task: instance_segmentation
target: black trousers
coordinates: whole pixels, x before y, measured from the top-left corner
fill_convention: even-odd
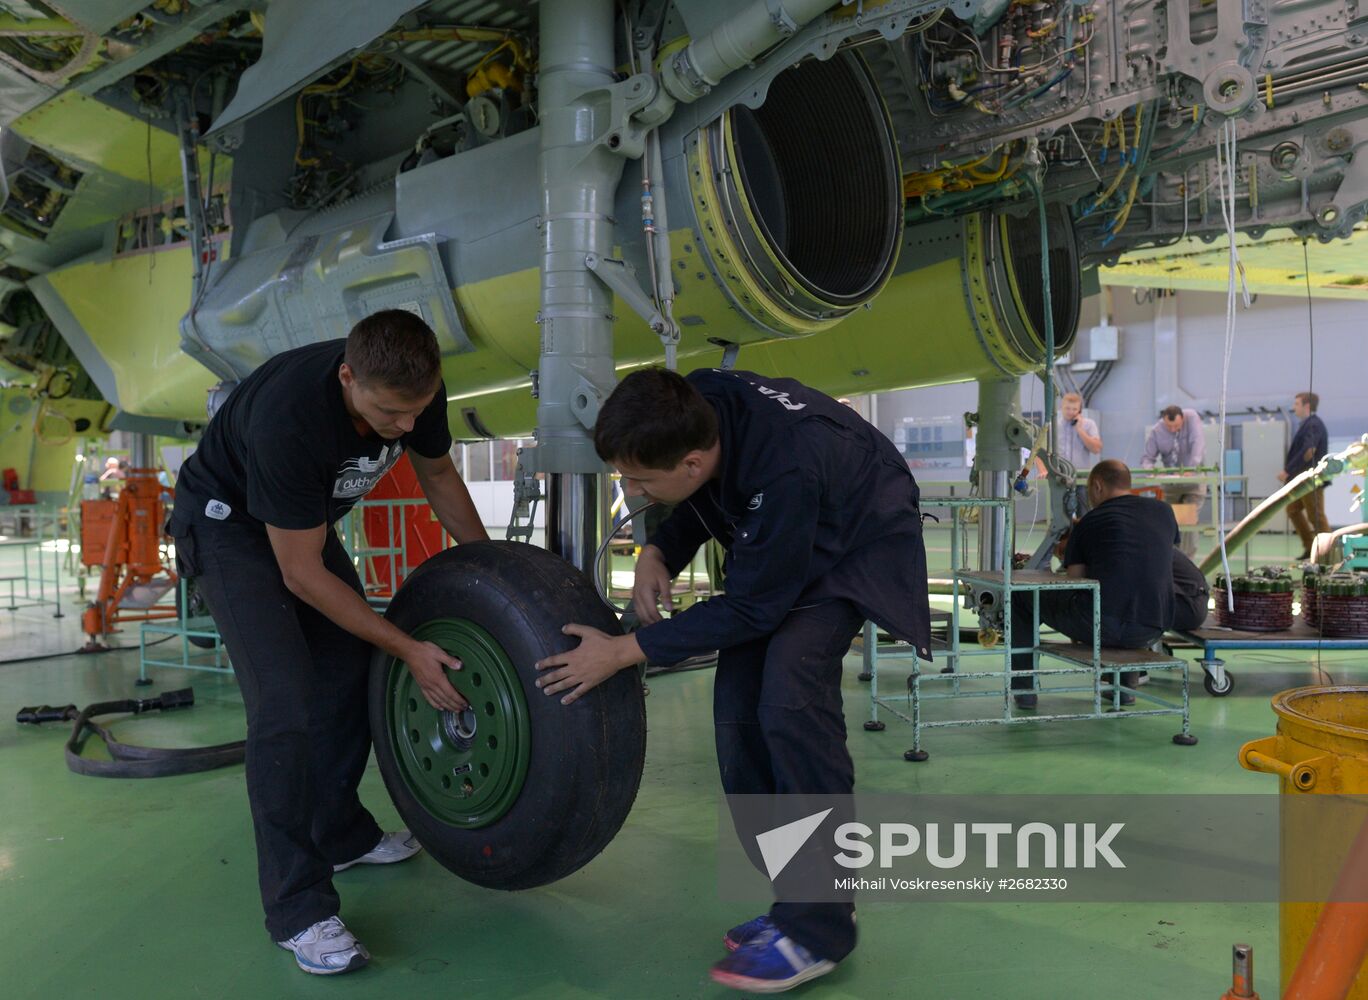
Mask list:
[[[1092,595],[1086,591],[1047,591],[1039,593],[1040,622],[1061,632],[1073,641],[1091,645],[1093,624]],[[1103,616],[1100,643],[1105,647],[1137,649],[1146,648],[1162,636],[1163,630],[1127,623],[1118,623]],[[1012,595],[1012,646],[1017,647],[1029,646],[1032,634],[1032,593],[1016,591]],[[1032,670],[1033,658],[1030,652],[1012,654],[1012,667],[1014,671]],[[1017,690],[1032,690],[1034,677],[1027,674],[1013,676],[1011,686]]]
[[[716,745],[723,790],[729,795],[817,794],[851,796],[854,783],[853,763],[848,752],[840,686],[843,658],[863,623],[863,615],[848,601],[837,600],[790,612],[777,631],[770,636],[721,650],[715,674],[714,711]],[[769,912],[779,930],[823,960],[840,961],[853,950],[856,938],[852,902],[779,902]]]
[[[356,794],[371,749],[366,684],[372,648],[293,595],[286,587],[266,535],[240,526],[197,519],[193,524],[174,526],[179,569],[194,579],[226,644],[239,683],[247,715],[246,782],[256,841],[259,879],[266,928],[273,940],[283,940],[339,912],[339,897],[331,882],[333,864],[352,860],[376,846],[383,833]],[[335,533],[328,531],[323,556],[327,569],[362,594],[356,571]]]

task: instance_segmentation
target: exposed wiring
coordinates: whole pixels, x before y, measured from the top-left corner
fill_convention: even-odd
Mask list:
[[[1138,203],[1144,206],[1151,207],[1168,207],[1180,205],[1185,206],[1194,199],[1200,197],[1217,184],[1216,178],[1212,177],[1201,189],[1187,193],[1185,197],[1175,201],[1162,201],[1144,200]],[[1188,174],[1185,170],[1184,178],[1179,187],[1179,191],[1186,191],[1187,187],[1186,178]]]
[[[1103,182],[1099,173],[1092,163],[1092,158],[1087,148],[1079,137],[1072,122],[1068,122],[1067,126],[1074,139],[1079,146],[1083,154],[1082,159],[1100,186]]]
[[[1005,14],[1010,22],[995,29],[1003,64],[989,60],[978,37],[958,26],[942,25],[945,30],[932,32],[920,26],[915,48],[927,109],[931,117],[940,119],[970,108],[988,115],[1000,115],[1015,111],[1071,79],[1080,52],[1085,60],[1097,29],[1095,16],[1072,5],[1063,5],[1060,20],[1044,19],[1044,5],[1013,4]],[[1089,26],[1088,34],[1076,40],[1076,27]],[[1091,78],[1084,69],[1084,95],[1090,90]],[[1023,54],[1040,54],[1034,61],[1023,62]]]
[[[1314,392],[1314,320],[1313,301],[1309,269],[1308,240],[1303,236],[1302,244],[1304,263],[1304,275],[1308,312],[1308,328],[1310,353],[1307,392]]]
[[[933,13],[923,18],[915,24],[908,26],[905,30],[904,34],[909,35],[914,35],[922,33],[941,21],[947,9],[945,6],[937,10]]]
[[[1121,168],[1109,184],[1082,213],[1084,217],[1095,211],[1108,201],[1120,186],[1132,164],[1131,158],[1127,155],[1125,114],[1122,110],[1118,121],[1108,121],[1104,123],[1103,134],[1103,148],[1100,154],[1100,160],[1105,163],[1113,134],[1117,137]],[[1143,105],[1136,105],[1137,135],[1139,135],[1139,126],[1143,111]]]
[[[1039,517],[1041,489],[1037,487],[1034,491],[1034,501],[1031,528],[1024,543],[1023,550],[1028,553],[1034,552],[1032,545]],[[1036,385],[1033,379],[1028,400],[1028,411],[1034,408]],[[1042,435],[1046,433],[1045,425],[1052,422],[1047,414],[1042,410]],[[1039,447],[1033,449],[1030,459],[1034,460]],[[1048,484],[1048,470],[1045,479]],[[1032,460],[1027,464],[1033,464]],[[1044,378],[1038,380],[1043,382]]]
[[[1218,420],[1218,494],[1216,498],[1222,568],[1226,579],[1231,579],[1225,527],[1226,463],[1225,435],[1229,369],[1233,352],[1236,319],[1237,273],[1243,286],[1244,275],[1237,248],[1235,225],[1236,201],[1235,186],[1238,167],[1237,128],[1234,119],[1226,119],[1218,140],[1216,166],[1223,219],[1226,227],[1229,255],[1226,320]],[[1226,587],[1228,610],[1234,612],[1234,587]],[[1250,304],[1248,289],[1244,286],[1244,301],[1247,309]]]
[[[946,161],[936,170],[908,174],[903,176],[903,191],[905,199],[920,198],[930,195],[970,191],[978,187],[1001,182],[1016,172],[1021,163],[1012,163],[1012,144],[1008,143],[966,163],[954,164]],[[1002,160],[989,171],[977,169],[1000,151]],[[926,205],[928,211],[935,210]]]

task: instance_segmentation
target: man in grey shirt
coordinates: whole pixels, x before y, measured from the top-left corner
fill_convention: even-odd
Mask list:
[[[1192,409],[1171,405],[1161,411],[1160,418],[1149,432],[1141,467],[1194,468],[1204,463],[1205,439],[1200,415]],[[1188,484],[1168,484],[1164,485],[1165,501],[1171,504],[1201,504],[1206,496],[1204,484]],[[1196,551],[1196,532],[1184,531],[1181,535],[1181,551],[1188,555],[1194,555]]]
[[[1093,467],[1102,448],[1102,443],[1096,422],[1090,418],[1082,415],[1082,397],[1077,393],[1067,393],[1061,397],[1059,414],[1056,419],[1055,445],[1057,454],[1074,465],[1076,471],[1087,472]]]
[[[1096,422],[1082,414],[1083,401],[1080,394],[1071,392],[1060,397],[1060,408],[1056,420],[1054,438],[1054,450],[1057,455],[1071,463],[1078,472],[1087,473],[1095,464],[1102,447],[1102,442]],[[1086,485],[1077,486],[1079,516],[1088,509]],[[1044,465],[1037,460],[1038,472],[1043,475]]]

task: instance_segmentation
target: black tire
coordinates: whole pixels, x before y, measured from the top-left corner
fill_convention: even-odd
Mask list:
[[[1227,668],[1224,672],[1225,683],[1223,687],[1218,687],[1213,677],[1204,671],[1203,685],[1208,694],[1214,697],[1226,697],[1233,691],[1234,683],[1234,677]]]
[[[638,791],[645,755],[645,716],[642,684],[637,670],[625,669],[568,707],[534,687],[536,662],[579,641],[561,634],[562,625],[574,621],[620,635],[617,618],[599,599],[590,580],[563,560],[534,546],[509,542],[478,542],[443,551],[423,563],[401,586],[385,617],[407,633],[435,620],[462,619],[483,628],[505,653],[517,675],[526,701],[530,749],[525,776],[508,811],[479,828],[452,824],[422,804],[409,785],[397,756],[387,708],[392,658],[379,650],[373,658],[370,681],[370,717],[377,759],[384,781],[402,818],[431,855],[456,875],[484,887],[514,890],[544,885],[573,873],[601,852],[622,826]]]

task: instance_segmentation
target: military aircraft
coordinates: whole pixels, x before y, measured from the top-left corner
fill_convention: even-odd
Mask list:
[[[598,543],[601,472],[587,433],[619,371],[664,360],[683,369],[729,364],[796,377],[838,395],[976,379],[981,385],[976,476],[981,493],[1003,497],[1034,431],[1016,415],[1016,380],[1069,346],[1098,267],[1140,248],[1288,233],[1327,241],[1348,236],[1368,201],[1368,21],[1357,0],[1126,0],[431,0],[3,0],[0,4],[0,106],[6,198],[0,212],[4,437],[0,459],[42,490],[64,489],[76,437],[113,428],[187,436],[204,423],[211,387],[224,391],[277,351],[343,335],[358,317],[384,307],[419,312],[439,336],[456,437],[537,436],[524,458],[524,500],[545,473],[550,548],[586,569]]]

